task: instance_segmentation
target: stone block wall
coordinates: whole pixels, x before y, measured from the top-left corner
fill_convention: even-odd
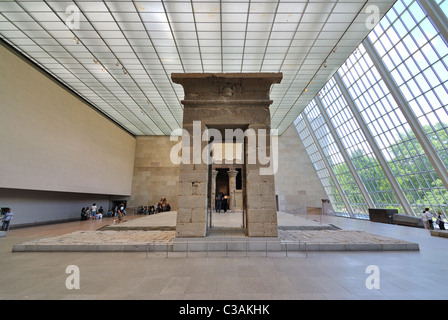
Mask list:
[[[181,138],[177,141],[170,141],[170,137],[162,136],[147,136],[136,138],[135,166],[132,187],[132,193],[129,205],[134,206],[155,204],[161,197],[166,197],[174,210],[178,210],[178,195],[183,187],[182,194],[194,194],[200,192],[205,192],[205,181],[193,186],[191,182],[196,180],[193,176],[183,177],[189,182],[179,186],[180,165],[173,164],[170,159],[170,152],[174,145],[180,142]],[[279,210],[285,212],[306,214],[306,207],[321,207],[321,200],[327,197],[315,170],[293,125],[291,125],[278,140],[279,164],[275,177],[275,193],[278,197]],[[263,199],[260,195],[259,201],[254,200],[248,205],[261,209],[267,202],[275,205],[275,201]],[[197,219],[205,219],[204,214],[191,211],[184,219],[191,221],[194,214],[194,220],[202,223]],[[265,193],[262,189],[268,187],[263,184],[258,184],[247,192]],[[184,201],[189,199],[180,199]]]
[[[171,141],[169,136],[138,136],[136,139],[136,147],[131,197],[128,206],[134,207],[152,205],[156,204],[164,196],[170,204],[173,210],[178,210],[178,193],[179,165],[172,162],[170,156],[171,149],[179,142]]]

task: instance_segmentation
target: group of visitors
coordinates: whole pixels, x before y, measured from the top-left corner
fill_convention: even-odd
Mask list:
[[[435,216],[431,213],[429,208],[425,208],[421,217],[425,229],[434,230],[434,222],[433,218],[436,218],[435,223],[439,226],[440,230],[445,230],[443,213],[439,210]],[[170,211],[171,207],[165,198],[161,198],[159,202],[154,206],[139,206],[137,213],[140,214],[151,214]],[[102,219],[103,217],[104,210],[101,205],[99,210],[95,202],[91,207],[83,207],[81,211],[81,220]],[[216,212],[220,213],[222,209],[225,213],[228,209],[228,195],[221,192],[215,197],[215,206]],[[123,202],[115,208],[113,213],[110,209],[107,213],[107,217],[118,216],[118,220],[114,220],[114,223],[120,223],[126,214],[125,206]],[[12,212],[11,208],[8,208],[4,217],[0,218],[2,222],[1,231],[8,231],[12,219],[14,215]]]
[[[171,207],[169,203],[164,196],[154,205],[148,206],[139,206],[137,210],[137,214],[142,215],[150,215],[155,213],[166,212],[171,211]]]
[[[89,220],[94,219],[92,220],[101,219],[103,218],[104,209],[101,205],[99,209],[98,208],[95,202],[91,207],[83,207],[81,211],[81,220]]]
[[[124,203],[121,203],[120,206],[116,206],[113,210],[109,209],[106,214],[103,208],[101,205],[99,209],[95,202],[93,205],[89,207],[82,208],[81,211],[81,220],[96,220],[103,219],[103,217],[117,217],[121,213],[126,216],[126,211],[124,207]]]
[[[170,205],[167,201],[165,197],[162,197],[159,201],[156,206],[156,209],[157,213],[163,212],[167,212],[171,210],[171,206]]]
[[[155,206],[153,205],[151,206],[139,206],[137,209],[137,214],[140,215],[151,215],[155,213]]]
[[[425,228],[426,229],[434,230],[434,221],[433,219],[434,217],[429,208],[425,208],[425,209],[422,214],[421,218]],[[443,216],[441,211],[439,210],[437,213],[436,219],[436,223],[439,227],[440,230],[445,230]]]
[[[221,212],[221,208],[225,213],[228,209],[229,211],[229,203],[228,199],[229,199],[228,195],[221,192],[215,197],[215,208],[216,212],[220,213]]]

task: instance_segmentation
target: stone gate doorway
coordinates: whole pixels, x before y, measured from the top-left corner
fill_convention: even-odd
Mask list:
[[[212,154],[213,163],[212,170],[212,178],[209,182],[211,185],[211,204],[210,217],[207,232],[208,235],[232,235],[237,236],[246,235],[246,215],[247,211],[243,199],[246,189],[242,182],[242,174],[244,163],[243,143],[214,143]]]
[[[210,223],[212,203],[212,187],[210,182],[213,176],[212,151],[212,141],[223,141],[223,130],[225,142],[234,142],[233,136],[244,145],[244,153],[242,169],[244,224],[247,237],[278,237],[274,176],[272,165],[273,150],[271,150],[271,124],[269,106],[273,103],[269,98],[271,86],[275,83],[281,83],[282,73],[266,73],[194,74],[181,74],[173,73],[172,81],[182,85],[184,89],[184,104],[182,146],[182,161],[180,165],[178,207],[176,229],[176,238],[206,237]]]

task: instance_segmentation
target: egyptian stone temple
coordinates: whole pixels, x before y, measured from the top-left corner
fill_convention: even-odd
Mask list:
[[[216,180],[218,168],[214,167],[212,151],[214,144],[238,144],[231,150],[240,150],[241,154],[239,161],[231,161],[228,173],[229,177],[229,203],[236,208],[236,176],[240,173],[242,188],[239,206],[242,212],[242,228],[248,237],[277,237],[277,223],[273,161],[275,155],[271,146],[271,124],[269,107],[272,103],[269,93],[272,85],[281,82],[282,73],[179,74],[172,74],[172,81],[182,85],[185,95],[182,103],[184,107],[182,147],[182,162],[180,166],[178,207],[176,231],[176,237],[205,237],[212,225],[214,203],[216,196]],[[266,156],[272,158],[265,164]],[[238,169],[233,162],[239,162]],[[203,157],[204,152],[208,157]]]

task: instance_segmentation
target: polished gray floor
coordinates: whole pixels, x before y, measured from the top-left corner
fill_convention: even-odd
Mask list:
[[[94,230],[108,221],[88,221],[10,230],[7,236],[0,239],[0,299],[112,299],[116,300],[137,299],[184,299],[193,300],[252,299],[263,300],[286,299],[348,299],[352,300],[383,299],[425,299],[436,300],[448,298],[448,239],[431,236],[428,230],[411,228],[336,217],[322,217],[322,223],[331,223],[345,230],[358,230],[418,243],[421,251],[401,252],[309,252],[307,256],[302,252],[290,252],[287,257],[282,253],[271,253],[266,257],[264,253],[252,253],[247,257],[243,254],[235,252],[226,256],[218,252],[206,256],[202,253],[170,254],[168,258],[161,252],[147,255],[143,252],[105,253],[12,252],[12,245],[38,238],[63,234],[78,230]],[[79,289],[66,287],[76,273],[66,272],[68,266],[76,266],[79,271]]]

